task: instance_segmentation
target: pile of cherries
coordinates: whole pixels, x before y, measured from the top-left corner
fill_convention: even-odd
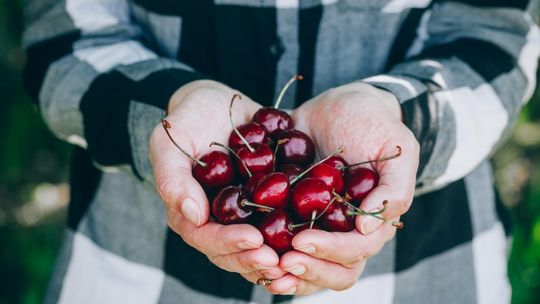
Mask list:
[[[242,97],[237,94],[233,95],[229,108],[229,117],[234,131],[230,134],[228,146],[214,142],[209,145],[220,147],[197,159],[185,152],[174,140],[169,131],[171,124],[165,119],[161,123],[170,139],[177,148],[194,162],[192,173],[212,201],[211,207],[213,218],[221,224],[233,224],[248,223],[258,227],[264,238],[266,244],[275,250],[280,255],[292,249],[291,241],[297,233],[307,228],[346,232],[355,229],[355,215],[366,215],[374,217],[400,228],[404,225],[400,222],[390,222],[380,215],[386,209],[387,201],[383,202],[384,209],[374,212],[368,212],[358,208],[360,203],[378,183],[379,176],[375,171],[359,165],[388,160],[397,157],[402,153],[399,145],[397,154],[375,160],[369,160],[349,165],[339,154],[343,152],[343,147],[339,146],[335,152],[315,163],[315,145],[308,135],[294,128],[294,121],[288,113],[278,109],[281,100],[287,89],[294,81],[302,78],[299,74],[289,80],[280,93],[274,107],[263,107],[254,114],[251,122],[235,126],[232,117],[232,107],[235,100]]]

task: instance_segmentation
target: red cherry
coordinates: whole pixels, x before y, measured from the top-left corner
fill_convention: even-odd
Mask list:
[[[329,165],[323,163],[316,166],[310,171],[308,172],[307,177],[319,179],[325,183],[329,188],[334,190],[337,193],[341,194],[344,188],[344,184],[342,174],[341,176],[341,171]]]
[[[341,232],[346,232],[351,231],[355,229],[355,216],[346,214],[348,211],[353,212],[355,211],[349,206],[345,204],[336,203],[331,205],[328,210],[323,214],[319,220],[320,225],[326,230],[332,232],[336,231]]]
[[[342,171],[342,168],[345,168],[348,164],[342,157],[338,156],[333,156],[331,157],[325,161],[323,163],[331,166],[341,171]]]
[[[255,212],[253,207],[243,205],[242,201],[246,199],[245,192],[240,187],[234,186],[228,186],[220,191],[213,201],[212,206],[212,212],[217,221],[222,224],[235,224],[248,222],[249,217]]]
[[[212,151],[200,158],[200,161],[207,165],[204,167],[198,164],[193,167],[192,172],[193,177],[198,181],[205,190],[209,191],[218,190],[232,183],[234,179],[234,168],[232,160],[228,154],[220,151]]]
[[[290,217],[284,210],[276,209],[265,216],[260,223],[258,228],[263,236],[265,244],[266,244],[273,249],[280,255],[293,249],[292,244],[292,240],[296,233],[295,231],[291,231],[288,226],[293,223]]]
[[[264,173],[254,173],[247,181],[245,185],[245,188],[248,194],[252,194],[257,184],[260,180],[262,178],[267,174]]]
[[[296,130],[288,130],[279,135],[278,140],[287,140],[278,147],[276,156],[279,162],[284,163],[290,163],[297,164],[301,166],[305,166],[313,162],[315,154],[315,147],[313,142],[306,133]]]
[[[303,167],[296,164],[287,164],[280,165],[279,172],[283,172],[285,174],[289,177],[289,180],[291,180],[298,176],[298,175],[304,171],[304,169]]]
[[[261,144],[262,143],[266,143],[267,139],[267,135],[266,131],[263,126],[255,122],[251,122],[238,126],[237,129],[239,132],[245,139],[248,143],[253,144],[257,143]],[[236,151],[240,148],[245,145],[244,141],[240,138],[236,132],[231,132],[228,143],[229,147]]]
[[[263,126],[266,130],[271,138],[274,139],[283,131],[285,131],[294,128],[294,122],[289,114],[281,110],[271,107],[263,107],[258,110],[253,116],[252,121],[257,123]]]
[[[378,185],[379,178],[378,174],[374,171],[370,169],[366,168],[356,168],[348,172],[346,176],[346,192],[352,199],[354,201],[358,203],[362,201],[369,193],[373,189]]]
[[[289,201],[290,189],[289,178],[283,172],[273,172],[260,179],[255,188],[252,194],[252,202],[277,209],[285,209],[287,206]]]
[[[291,200],[293,209],[299,218],[303,220],[310,220],[314,211],[316,211],[318,215],[325,209],[332,199],[333,195],[327,185],[322,180],[311,178],[306,178],[297,183],[293,191],[292,200]]]
[[[271,173],[273,170],[273,166],[274,156],[272,151],[270,147],[266,144],[251,144],[255,152],[250,152],[249,148],[245,146],[239,149],[237,152],[239,159],[236,159],[237,168],[239,172],[244,179],[249,179],[249,174],[244,167],[241,162],[243,162],[252,174],[261,173]]]

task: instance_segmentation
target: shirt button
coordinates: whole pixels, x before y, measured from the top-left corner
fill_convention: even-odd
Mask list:
[[[270,53],[276,57],[280,57],[284,52],[285,50],[284,46],[282,42],[278,37],[274,42],[274,43],[271,44],[269,49]]]

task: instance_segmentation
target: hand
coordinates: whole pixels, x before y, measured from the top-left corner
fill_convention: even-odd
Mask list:
[[[382,215],[387,219],[397,220],[410,206],[414,193],[415,179],[419,158],[419,146],[412,133],[401,121],[401,110],[396,98],[390,93],[362,83],[354,83],[327,91],[298,108],[293,114],[297,129],[306,132],[314,141],[321,156],[331,153],[341,144],[346,149],[342,156],[350,163],[379,158],[397,153],[396,145],[402,148],[402,155],[395,159],[370,165],[378,172],[380,177],[379,184],[361,203],[360,208],[367,211],[382,210],[382,201],[389,200],[388,209]],[[268,285],[268,290],[274,293],[282,293],[309,294],[323,288],[341,290],[349,288],[356,282],[364,267],[366,259],[380,251],[385,243],[394,236],[396,228],[377,219],[365,216],[357,216],[356,221],[357,230],[346,233],[332,233],[319,230],[305,230],[292,239],[295,250],[282,256],[279,267],[290,273]]]
[[[285,273],[277,267],[279,259],[276,253],[263,243],[263,237],[255,227],[246,224],[225,226],[214,222],[209,222],[209,202],[201,186],[192,176],[192,162],[173,145],[160,124],[154,129],[150,141],[150,158],[153,166],[156,186],[166,208],[170,228],[182,237],[184,241],[204,254],[217,266],[228,271],[237,272],[250,277],[280,277]],[[188,153],[197,158],[202,156],[210,150],[209,144],[214,141],[226,144],[231,130],[228,112],[230,101],[235,91],[225,85],[212,81],[196,81],[183,86],[171,97],[166,118],[171,126],[170,132],[177,143]],[[260,106],[243,95],[242,100],[235,102],[233,110],[233,121],[237,124],[247,123]],[[266,273],[260,273],[264,269]]]

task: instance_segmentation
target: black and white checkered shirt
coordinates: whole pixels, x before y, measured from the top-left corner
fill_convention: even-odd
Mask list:
[[[75,145],[71,178],[71,200],[65,241],[45,303],[283,303],[508,303],[510,290],[506,275],[507,249],[504,214],[496,197],[488,158],[513,125],[523,103],[529,99],[535,86],[536,63],[540,50],[540,32],[536,26],[539,3],[533,0],[212,0],[27,0],[27,24],[24,41],[28,59],[25,76],[26,88],[37,102],[50,129],[59,137]],[[362,276],[351,289],[340,292],[326,290],[306,297],[274,296],[237,275],[219,269],[167,228],[165,210],[152,186],[153,179],[148,154],[148,136],[161,119],[171,94],[184,83],[203,78],[217,79],[259,101],[271,102],[278,88],[295,72],[305,76],[282,103],[288,109],[330,88],[360,79],[394,93],[400,100],[407,126],[411,128],[421,145],[421,160],[416,197],[409,212],[403,217],[406,227],[376,256],[370,259]]]

